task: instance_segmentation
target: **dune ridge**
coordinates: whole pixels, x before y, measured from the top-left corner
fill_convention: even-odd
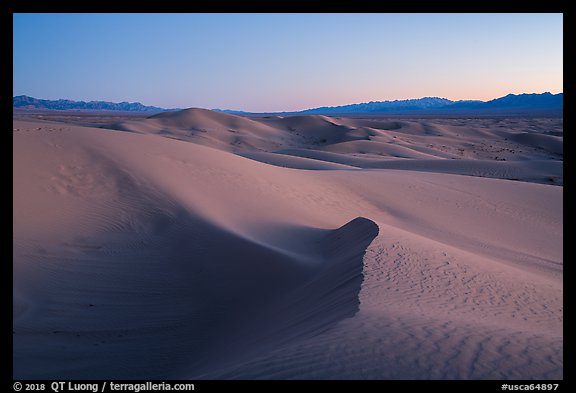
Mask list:
[[[516,120],[484,119],[396,120],[331,118],[324,116],[249,118],[195,109],[93,128],[60,122],[13,120],[13,284],[14,379],[563,379],[563,234],[562,140],[555,119]]]
[[[344,169],[333,164],[364,168],[396,168],[437,171],[471,176],[481,176],[559,185],[563,185],[563,143],[562,124],[555,119],[477,119],[473,124],[467,119],[414,120],[362,119],[332,118],[320,115],[272,116],[246,118],[236,115],[194,108],[183,111],[163,113],[144,119],[112,124],[105,127],[132,132],[161,134],[168,137],[192,142],[235,153],[273,165],[298,169]],[[286,154],[317,161],[286,158]],[[424,160],[437,160],[427,165]],[[534,161],[543,162],[535,168]],[[456,163],[442,162],[455,159]],[[488,169],[471,169],[475,166]]]

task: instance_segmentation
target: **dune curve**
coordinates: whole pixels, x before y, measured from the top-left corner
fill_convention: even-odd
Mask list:
[[[551,123],[543,120],[508,122],[489,120],[400,121],[343,119],[320,117],[245,119],[196,110],[125,123],[112,129],[42,121],[14,120],[13,145],[13,344],[14,379],[561,379],[563,375],[563,239],[562,136],[511,140],[517,126],[538,133]]]

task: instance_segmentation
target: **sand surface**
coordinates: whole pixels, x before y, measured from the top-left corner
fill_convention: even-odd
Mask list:
[[[15,379],[563,379],[563,137],[562,119],[354,119],[313,116],[246,118],[200,109],[192,109],[144,118],[99,121],[97,128],[61,121],[19,118],[13,120],[13,359]]]

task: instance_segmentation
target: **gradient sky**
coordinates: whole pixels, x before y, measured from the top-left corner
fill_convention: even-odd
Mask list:
[[[128,101],[169,108],[201,107],[253,111],[287,111],[364,102],[437,96],[452,99],[493,99],[509,93],[563,92],[563,14],[14,14],[13,93],[45,99]]]

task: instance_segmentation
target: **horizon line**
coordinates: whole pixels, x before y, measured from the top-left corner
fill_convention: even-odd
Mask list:
[[[295,110],[254,111],[250,111],[239,109],[222,108],[214,107],[211,108],[198,106],[194,106],[179,108],[174,107],[170,108],[153,105],[145,104],[139,101],[118,101],[96,100],[92,99],[88,100],[75,100],[67,98],[49,99],[35,97],[25,94],[14,95],[13,99],[17,97],[27,97],[39,100],[48,101],[66,101],[90,103],[93,102],[101,102],[117,104],[127,103],[128,104],[139,104],[148,107],[154,107],[166,110],[181,110],[194,108],[198,108],[219,111],[230,111],[256,114],[257,113],[293,113],[316,109],[344,107],[346,106],[386,102],[398,102],[424,99],[428,98],[435,99],[442,99],[454,102],[468,101],[477,102],[487,102],[511,95],[517,96],[524,95],[540,95],[545,94],[556,95],[563,94],[563,90],[555,94],[550,91],[544,91],[541,92],[510,93],[487,100],[473,99],[454,99],[438,96],[428,95],[416,98],[391,99],[379,100],[374,100],[334,105],[324,105]]]

